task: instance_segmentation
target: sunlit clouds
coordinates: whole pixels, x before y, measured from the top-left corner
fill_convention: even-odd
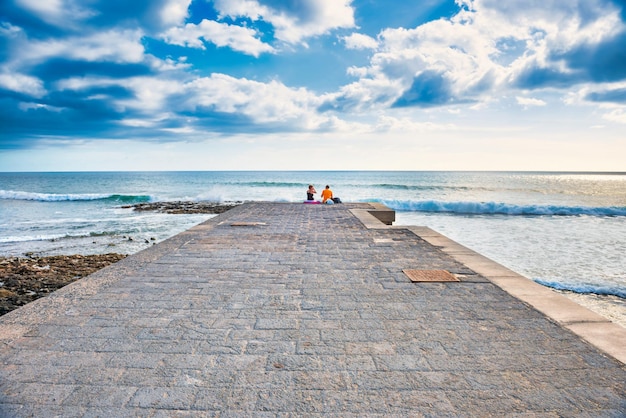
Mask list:
[[[365,150],[307,165],[298,168],[342,168],[413,169],[537,169],[530,161],[542,140],[552,153],[567,145],[581,152],[580,159],[570,152],[543,169],[618,169],[626,153],[626,10],[623,1],[614,0],[526,2],[521,0],[385,1],[386,14],[378,2],[351,0],[170,0],[148,1],[7,0],[0,5],[0,100],[1,106],[0,163],[8,169],[35,169],[26,157],[40,151],[61,157],[74,144],[93,143],[92,149],[122,152],[120,147],[108,150],[115,142],[132,141],[135,150],[143,143],[151,153],[168,152],[158,144],[196,144],[189,160],[197,158],[197,149],[222,153],[205,167],[199,158],[195,169],[286,168],[285,154],[295,160],[318,144],[338,153],[360,140]],[[253,167],[238,167],[234,153],[265,154]],[[473,151],[471,160],[454,151],[445,165],[440,156],[460,143]],[[273,160],[267,146],[281,139],[281,158]],[[394,158],[391,151],[372,161],[365,157],[383,149],[406,151]],[[482,155],[507,155],[480,161]],[[255,138],[244,146],[235,139]],[[429,152],[438,159],[412,155]],[[512,152],[520,158],[511,164]]]

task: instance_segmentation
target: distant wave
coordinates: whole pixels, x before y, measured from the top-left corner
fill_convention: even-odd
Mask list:
[[[129,231],[104,231],[100,232],[93,232],[73,234],[68,233],[62,234],[32,235],[0,237],[0,243],[4,244],[9,243],[41,241],[53,241],[69,239],[92,238],[112,236],[129,234]]]
[[[9,200],[23,200],[49,202],[74,201],[86,201],[103,200],[120,203],[129,203],[146,202],[151,200],[151,196],[143,195],[102,194],[60,194],[38,193],[20,191],[4,190],[0,190],[0,199]]]
[[[621,297],[626,299],[626,290],[622,287],[616,287],[585,284],[566,284],[559,282],[538,279],[534,279],[534,281],[542,285],[559,290],[564,290],[582,294],[586,294],[609,295]]]
[[[66,235],[60,234],[55,234],[51,235],[47,235],[27,236],[14,236],[0,237],[0,243],[4,244],[7,243],[28,242],[31,241],[43,241],[54,240],[59,239],[64,237]]]
[[[490,188],[478,187],[454,186],[432,185],[411,185],[401,184],[381,183],[379,184],[372,184],[371,187],[387,189],[392,190],[406,190],[419,191],[424,190],[428,191],[435,190],[444,190],[465,191],[469,190],[490,191],[494,190]],[[353,187],[357,187],[356,185],[352,185]]]
[[[510,215],[531,216],[578,216],[582,215],[595,216],[626,216],[626,207],[596,207],[574,206],[542,205],[518,205],[494,202],[452,202],[428,200],[421,201],[377,200],[394,210],[401,211],[464,214]]]
[[[305,188],[309,185],[307,184],[296,182],[274,182],[256,181],[251,182],[239,182],[225,183],[231,185],[241,186],[258,187],[305,187]]]

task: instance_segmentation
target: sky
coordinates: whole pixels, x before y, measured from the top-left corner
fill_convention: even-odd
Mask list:
[[[197,170],[473,170],[626,171],[626,0],[115,0],[1,0],[0,15],[0,171]]]

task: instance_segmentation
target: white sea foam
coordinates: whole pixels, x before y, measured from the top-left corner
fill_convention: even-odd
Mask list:
[[[500,202],[443,201],[428,200],[422,201],[406,201],[379,199],[380,202],[393,209],[400,211],[408,211],[442,213],[465,214],[481,214],[490,215],[495,214],[515,216],[578,216],[582,215],[597,216],[626,216],[626,207],[597,207],[575,206],[543,205],[519,205]]]
[[[62,234],[52,234],[48,235],[35,235],[27,236],[29,235],[15,236],[10,236],[0,237],[0,243],[14,243],[38,241],[46,241],[63,238],[66,235]]]
[[[42,193],[8,190],[0,190],[0,199],[7,200],[19,200],[32,201],[51,202],[74,201],[87,201],[102,200],[106,199],[123,202],[144,201],[152,200],[150,196],[142,195],[127,195],[113,194],[91,193],[84,193],[80,194],[72,193]]]

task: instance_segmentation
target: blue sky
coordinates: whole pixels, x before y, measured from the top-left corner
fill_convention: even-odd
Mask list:
[[[3,0],[0,11],[0,171],[145,170],[286,170],[298,169],[445,170],[557,170],[626,171],[626,0],[457,0],[453,1],[363,0]]]

